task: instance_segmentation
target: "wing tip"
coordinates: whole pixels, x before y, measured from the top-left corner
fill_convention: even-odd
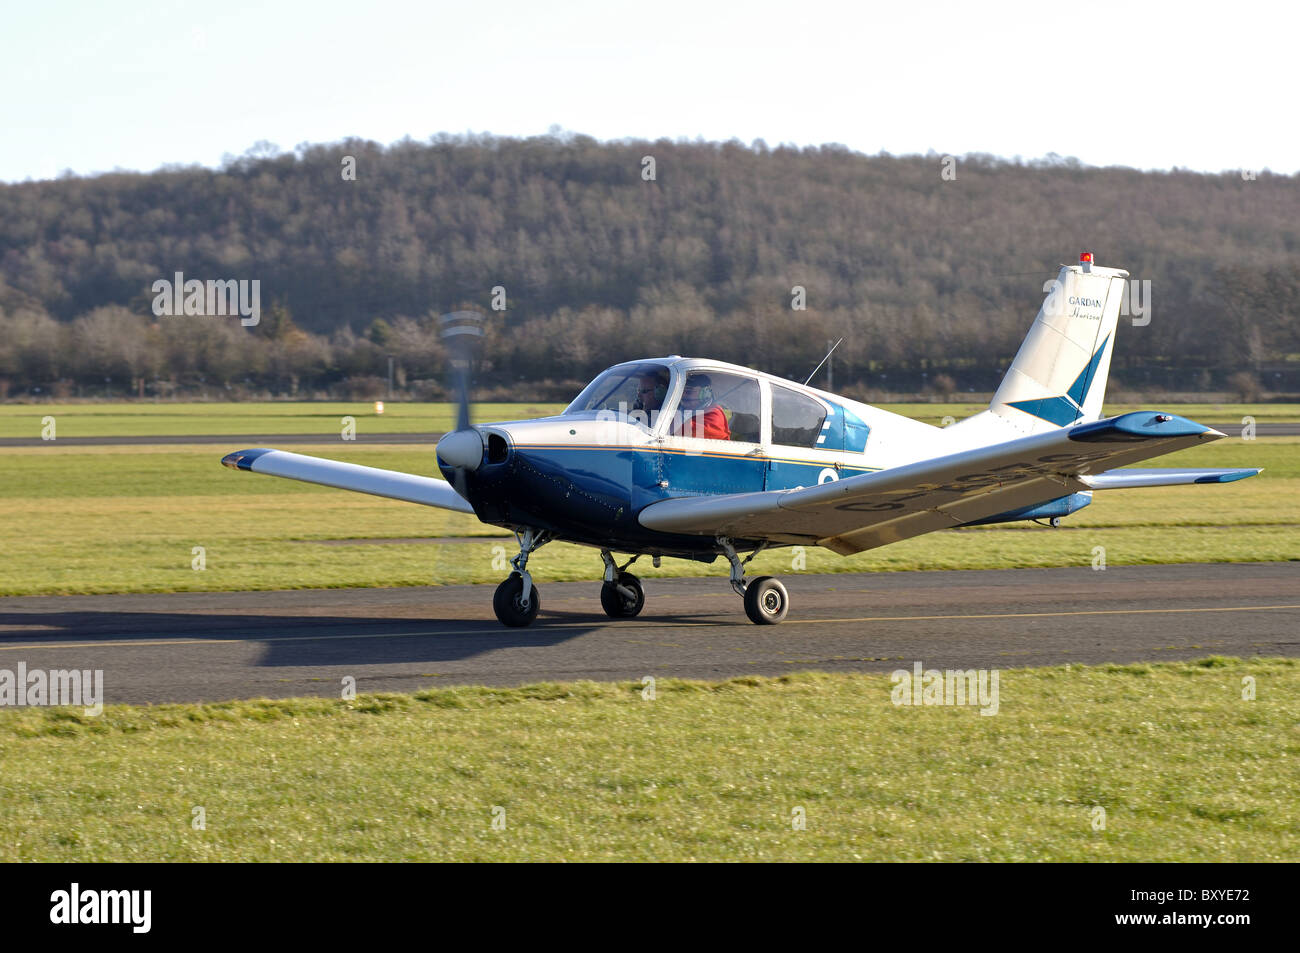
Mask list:
[[[1256,476],[1261,472],[1263,468],[1245,468],[1206,476],[1196,479],[1195,483],[1201,484],[1210,483],[1228,483]]]
[[[250,448],[229,453],[222,458],[221,464],[229,468],[248,471],[252,471],[252,464],[261,456],[275,451],[269,448]]]

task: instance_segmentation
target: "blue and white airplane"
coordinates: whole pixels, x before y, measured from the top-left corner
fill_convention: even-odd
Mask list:
[[[461,387],[458,427],[435,447],[442,480],[269,449],[235,451],[222,459],[225,466],[464,512],[515,532],[521,548],[494,597],[495,615],[507,626],[528,626],[537,616],[541,600],[526,565],[533,551],[557,539],[597,548],[604,562],[603,608],[611,618],[635,617],[644,605],[643,587],[627,567],[641,556],[730,561],[730,582],[755,624],[776,624],[786,617],[789,595],[776,577],[745,578],[745,564],[765,548],[820,545],[845,556],[940,529],[1016,520],[1057,520],[1089,504],[1096,490],[1227,482],[1255,475],[1259,469],[1117,469],[1126,465],[1221,438],[1224,434],[1173,414],[1138,412],[1100,419],[1127,272],[1095,266],[1087,252],[1077,265],[1064,265],[988,409],[947,427],[935,427],[833,394],[736,365],[679,355],[621,363],[603,372],[557,417],[471,426],[466,386]],[[615,552],[632,556],[619,566]]]

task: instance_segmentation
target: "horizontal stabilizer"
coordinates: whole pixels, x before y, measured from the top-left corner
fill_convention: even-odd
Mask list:
[[[222,458],[222,464],[231,468],[312,483],[472,514],[474,508],[444,480],[271,449],[257,448],[233,452]]]
[[[1124,468],[1104,472],[1093,476],[1084,476],[1080,478],[1094,490],[1149,487],[1232,482],[1257,475],[1261,470],[1256,468],[1240,469],[1185,469],[1179,468],[1155,469]]]

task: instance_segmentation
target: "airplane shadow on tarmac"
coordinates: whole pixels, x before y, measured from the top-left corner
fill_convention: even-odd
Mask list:
[[[748,624],[743,615],[731,621],[716,616],[642,615],[633,620],[611,620],[601,613],[562,611],[548,613],[544,605],[539,619],[530,627],[510,629],[493,620],[384,618],[372,615],[217,613],[37,609],[25,611],[0,608],[0,651],[7,646],[30,646],[35,650],[44,643],[84,642],[87,648],[116,649],[115,643],[129,640],[133,649],[176,640],[236,640],[263,644],[264,652],[255,664],[262,666],[297,666],[459,661],[501,648],[554,646],[592,632],[606,631],[611,635],[647,624],[675,634],[670,624]],[[1,656],[18,655],[17,650],[0,652]]]

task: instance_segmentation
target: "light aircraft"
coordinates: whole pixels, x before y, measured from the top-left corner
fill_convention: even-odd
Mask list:
[[[460,376],[458,426],[435,445],[442,480],[269,449],[238,450],[222,459],[225,466],[475,514],[482,522],[514,530],[520,549],[493,599],[496,616],[506,626],[527,626],[537,617],[541,600],[527,567],[531,554],[550,541],[561,540],[597,548],[605,565],[600,604],[609,617],[626,618],[639,614],[646,599],[639,578],[626,570],[640,556],[729,561],[730,582],[753,623],[775,624],[787,617],[788,592],[774,576],[746,579],[745,565],[765,548],[817,545],[848,555],[940,529],[1019,520],[1058,520],[1090,503],[1094,492],[1125,488],[1227,482],[1255,475],[1259,469],[1118,469],[1132,463],[1221,438],[1224,434],[1176,415],[1143,411],[1100,419],[1127,271],[1097,266],[1086,252],[1077,264],[1064,265],[987,410],[943,428],[738,365],[677,355],[619,363],[600,374],[557,417],[474,425],[469,420],[469,352],[461,348],[452,364]],[[464,311],[443,317],[449,345],[481,333]],[[621,566],[614,553],[631,556]]]

